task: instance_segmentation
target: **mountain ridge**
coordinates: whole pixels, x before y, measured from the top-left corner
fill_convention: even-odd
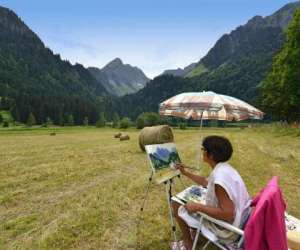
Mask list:
[[[76,124],[80,124],[86,115],[92,121],[97,120],[97,113],[101,110],[100,106],[97,102],[95,95],[100,96],[109,95],[102,84],[98,81],[80,64],[73,65],[69,62],[61,59],[60,55],[54,54],[30,28],[11,10],[0,6],[0,97],[10,100],[10,108],[16,120],[25,122],[30,113],[34,114],[38,123],[43,123],[49,116],[56,124],[61,123],[63,116],[73,115]]]
[[[263,18],[256,16],[252,18],[245,24],[239,26],[228,34],[224,34],[215,44],[204,57],[200,59],[195,68],[186,75],[184,79],[175,76],[171,78],[166,75],[158,76],[148,83],[146,87],[133,95],[124,97],[121,101],[124,104],[119,111],[121,115],[130,116],[134,119],[139,112],[152,111],[154,112],[158,110],[158,104],[168,98],[174,95],[182,92],[213,91],[217,93],[233,96],[243,100],[259,107],[259,85],[264,78],[271,67],[273,57],[282,47],[285,40],[284,25],[287,25],[287,21],[292,19],[292,14],[296,9],[300,7],[300,1],[284,6],[272,14]],[[177,81],[174,85],[170,81]]]
[[[184,76],[188,74],[190,72],[196,67],[197,63],[192,63],[187,66],[183,68],[181,68],[165,70],[161,75],[167,75],[167,74],[175,76]]]
[[[219,45],[216,44],[221,40],[226,39],[232,35],[236,32],[239,32],[239,29],[249,28],[254,29],[268,28],[272,27],[284,29],[291,20],[295,8],[300,7],[300,0],[295,2],[289,3],[285,5],[270,15],[265,16],[257,15],[248,20],[245,24],[237,26],[236,28],[228,33],[223,34],[217,41],[215,45],[211,48],[205,56],[201,58],[198,62],[194,63],[194,67],[184,71],[180,68],[171,70],[166,70],[161,74],[171,74],[175,76],[191,77],[199,75],[206,71],[201,69],[197,68],[200,64],[200,68],[207,68],[205,61],[207,61],[206,57],[209,57],[209,54],[214,47]],[[185,69],[191,65],[191,64],[183,68]],[[232,51],[229,47],[227,51]]]
[[[134,93],[143,88],[150,79],[144,74],[142,70],[135,66],[131,66],[130,64],[124,64],[120,58],[115,58],[104,66],[102,69],[95,67],[89,67],[88,69],[93,76],[97,79],[103,83],[103,85],[109,94],[117,96],[122,96],[128,94]]]

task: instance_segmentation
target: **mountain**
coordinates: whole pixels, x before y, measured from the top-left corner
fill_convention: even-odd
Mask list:
[[[56,123],[62,123],[64,117],[72,115],[77,124],[82,123],[84,117],[88,117],[93,122],[97,117],[97,113],[101,110],[101,106],[97,100],[96,96],[105,96],[108,94],[102,84],[93,77],[91,73],[80,64],[72,65],[67,61],[62,60],[59,55],[54,54],[40,39],[14,12],[6,8],[0,7],[0,98],[3,100],[7,99],[10,104],[9,108],[13,113],[16,120],[25,122],[30,113],[33,113],[39,123],[45,122],[47,116]]]
[[[296,8],[300,8],[300,1],[288,4],[283,7],[271,15],[264,18],[260,16],[256,16],[251,19],[244,25],[240,26],[229,34],[225,34],[218,40],[214,46],[208,53],[208,54],[199,61],[193,71],[189,73],[190,75],[200,67],[208,69],[215,69],[221,65],[229,61],[233,61],[241,59],[243,57],[253,56],[253,54],[264,54],[269,51],[272,54],[280,49],[284,40],[284,30],[292,18]],[[194,76],[200,75],[206,71],[201,70],[199,74],[194,74]],[[275,42],[272,38],[277,39]]]
[[[167,70],[162,74],[171,74],[175,76],[190,77],[198,76],[207,71],[207,67],[214,66],[214,61],[217,61],[215,66],[221,65],[226,59],[231,58],[234,54],[238,54],[242,52],[245,47],[248,51],[254,49],[252,48],[256,46],[253,41],[252,45],[255,45],[250,48],[248,46],[244,46],[244,42],[249,38],[252,39],[260,35],[258,34],[251,34],[253,31],[258,30],[272,28],[272,27],[276,29],[281,28],[281,32],[288,24],[291,20],[295,9],[300,6],[299,2],[295,2],[286,5],[282,8],[271,15],[264,18],[258,15],[249,20],[247,24],[239,27],[234,31],[229,34],[223,35],[217,42],[214,47],[210,50],[208,54],[197,63],[193,63],[183,69],[179,68],[175,70]]]
[[[296,9],[300,7],[300,1],[288,4],[270,16],[265,17],[255,16],[244,25],[238,27],[228,34],[223,35],[216,43],[210,51],[196,64],[195,68],[186,75],[184,79],[179,79],[183,77],[172,77],[160,76],[149,82],[145,88],[133,95],[124,97],[122,100],[123,105],[120,110],[120,114],[129,116],[133,118],[141,111],[157,111],[159,103],[172,96],[181,92],[209,90],[222,94],[230,95],[239,98],[252,104],[257,106],[260,93],[259,86],[262,81],[271,67],[273,56],[279,52],[282,47],[285,40],[285,35],[284,30],[291,19]]]
[[[116,99],[114,103],[114,110],[121,116],[127,116],[133,119],[133,120],[137,118],[137,116],[143,112],[148,112],[150,111],[157,112],[159,107],[159,103],[168,98],[172,96],[177,94],[179,89],[183,89],[183,86],[190,84],[188,79],[167,74],[159,76],[150,81],[145,87],[136,93],[124,96],[124,97]]]
[[[188,74],[190,72],[196,67],[197,63],[191,63],[191,64],[183,68],[184,69],[179,68],[175,69],[166,70],[160,75],[165,75],[169,74],[167,75],[180,76],[184,76]]]
[[[132,66],[128,64],[123,64],[120,58],[116,58],[101,69],[95,68],[94,67],[88,68],[90,72],[97,79],[102,82],[106,90],[111,94],[117,96],[122,96],[126,94],[134,93],[143,88],[149,80],[143,72],[143,71],[136,67],[132,67]]]

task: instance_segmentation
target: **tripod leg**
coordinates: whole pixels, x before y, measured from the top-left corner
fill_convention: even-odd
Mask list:
[[[181,175],[176,176],[178,177],[183,188],[187,188],[186,187],[183,182],[181,178]]]
[[[148,196],[149,191],[152,180],[153,174],[153,172],[152,172],[149,178],[149,181],[147,187],[145,196],[143,200],[142,207],[141,205],[140,211],[143,211],[146,200]]]
[[[168,204],[170,219],[172,228],[172,232],[175,243],[177,240],[176,233],[176,229],[174,221],[172,208],[171,205],[171,200],[172,194],[171,190],[172,186],[172,180],[170,180],[167,182],[165,182],[166,192],[166,193]],[[169,190],[168,187],[168,182],[169,182]]]

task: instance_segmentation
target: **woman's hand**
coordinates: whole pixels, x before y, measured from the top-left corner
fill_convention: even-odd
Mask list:
[[[185,175],[186,173],[185,169],[185,165],[181,163],[177,163],[175,166],[176,169],[180,170],[181,173]]]
[[[185,207],[189,213],[194,213],[200,211],[201,204],[193,202],[190,202],[186,204]]]

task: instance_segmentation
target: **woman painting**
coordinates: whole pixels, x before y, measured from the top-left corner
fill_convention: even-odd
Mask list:
[[[174,201],[172,204],[174,215],[181,229],[183,237],[183,241],[175,243],[175,246],[180,245],[181,249],[192,250],[193,239],[193,229],[197,228],[201,226],[201,232],[208,238],[217,236],[219,240],[228,243],[235,241],[237,237],[233,233],[203,219],[202,225],[200,225],[198,212],[204,213],[214,218],[228,222],[239,228],[243,222],[245,216],[248,212],[250,202],[250,198],[245,185],[240,175],[227,161],[231,158],[233,151],[231,143],[227,138],[219,136],[208,136],[203,140],[202,147],[203,161],[207,163],[213,169],[208,178],[191,173],[187,171],[184,164],[178,164],[177,167],[181,172],[184,175],[200,185],[207,188],[207,192],[205,201],[205,205],[199,203],[189,202],[184,207]]]

